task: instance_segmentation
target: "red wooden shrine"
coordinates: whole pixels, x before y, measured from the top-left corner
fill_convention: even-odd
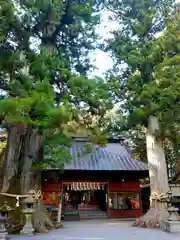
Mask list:
[[[140,181],[121,181],[117,182],[109,181],[105,182],[99,181],[100,182],[93,182],[92,187],[93,188],[94,183],[95,183],[95,190],[97,189],[98,192],[98,185],[103,186],[107,185],[107,213],[109,218],[131,218],[138,217],[142,215],[141,193],[141,190],[139,182]],[[67,187],[69,185],[74,185],[78,182],[76,181],[65,181],[59,180],[59,182],[51,180],[51,181],[47,182],[42,185],[42,189],[43,195],[45,199],[47,198],[50,193],[52,199],[52,196],[55,195],[56,201],[57,202],[53,205],[59,206],[58,205],[63,187]],[[123,194],[128,196],[132,198],[134,197],[136,201],[140,204],[135,207],[124,209],[118,209],[117,203],[116,202],[116,206],[111,206],[110,202],[113,197],[114,197],[115,201],[118,201],[118,194]],[[84,184],[85,182],[90,184],[90,181],[79,181],[79,185]],[[94,205],[95,207],[95,201],[93,206],[93,203],[89,206],[92,210]],[[71,189],[74,191],[78,191],[81,189]],[[80,208],[83,209],[87,209],[85,208]]]
[[[70,151],[72,158],[71,162],[64,164],[63,171],[59,169],[51,170],[46,170],[42,172],[42,190],[45,204],[52,205],[54,209],[57,209],[61,198],[63,213],[73,210],[73,211],[77,211],[81,214],[88,211],[92,213],[96,211],[105,213],[110,218],[132,218],[141,216],[142,212],[141,195],[141,191],[139,179],[148,177],[148,170],[146,165],[142,161],[133,160],[131,155],[119,140],[109,140],[105,147],[101,147],[94,145],[90,153],[84,153],[84,149],[86,149],[87,140],[83,138],[76,138],[71,146]]]

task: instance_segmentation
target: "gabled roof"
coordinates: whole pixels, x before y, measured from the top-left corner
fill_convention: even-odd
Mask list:
[[[148,169],[146,165],[143,162],[139,161],[133,159],[131,155],[126,149],[125,147],[118,142],[119,143],[108,143],[105,147],[101,148],[103,147],[92,146],[92,150],[90,153],[86,153],[85,154],[84,149],[87,143],[88,142],[82,139],[75,139],[70,149],[70,152],[72,156],[72,159],[70,163],[66,163],[64,166],[64,170],[83,170],[106,171],[147,171]]]

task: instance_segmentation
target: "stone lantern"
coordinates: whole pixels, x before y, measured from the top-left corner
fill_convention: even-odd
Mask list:
[[[1,212],[0,217],[0,239],[4,240],[8,238],[7,237],[8,234],[5,227],[6,222],[8,218],[8,215],[11,210],[13,210],[8,204],[7,202],[4,202],[3,206],[2,204],[0,208],[0,214]]]
[[[178,213],[177,213],[179,209],[171,205],[173,204],[171,204],[173,199],[172,194],[172,193],[170,190],[168,193],[168,206],[167,210],[169,214],[168,220],[171,221],[178,221],[178,215],[179,217]]]
[[[178,217],[179,216],[177,212],[178,212],[179,209],[175,207],[171,206],[167,209],[167,210],[169,214],[169,216],[168,220],[171,221],[178,221],[179,220]]]
[[[168,192],[168,206],[167,210],[169,214],[169,215],[168,219],[164,221],[164,230],[168,232],[174,233],[175,232],[180,232],[180,222],[178,218],[178,216],[179,216],[177,212],[178,210],[178,208],[174,207],[171,205],[172,199],[172,193],[170,192]]]
[[[8,218],[9,214],[9,212],[13,210],[13,209],[10,205],[9,206],[7,201],[6,200],[4,203],[0,208],[0,212],[2,217]]]
[[[36,206],[36,202],[32,194],[30,193],[29,197],[25,199],[24,198],[23,205],[23,213],[25,214],[26,218],[26,222],[22,230],[21,231],[22,234],[30,235],[34,235],[35,233],[35,231],[32,224],[32,216],[35,210]]]
[[[7,232],[5,226],[6,221],[6,217],[3,217],[1,214],[0,216],[0,239],[2,240],[6,240],[7,238],[8,233]]]

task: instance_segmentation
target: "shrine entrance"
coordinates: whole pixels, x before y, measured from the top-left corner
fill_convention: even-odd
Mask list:
[[[93,215],[93,213],[96,217],[98,214],[102,216],[103,214],[107,212],[107,183],[89,182],[72,182],[70,183],[67,182],[63,183],[63,210],[65,214],[68,213],[72,213],[72,212],[80,214],[80,218],[86,215]]]

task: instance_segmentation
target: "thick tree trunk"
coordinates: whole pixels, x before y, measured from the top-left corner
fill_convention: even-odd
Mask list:
[[[4,170],[5,156],[6,147],[5,147],[0,154],[0,192],[2,189],[4,175]]]
[[[12,126],[9,130],[6,149],[5,152],[3,171],[4,172],[1,192],[6,193],[17,194],[21,194],[20,173],[21,175],[23,163],[22,160],[22,150],[24,142],[25,130],[26,129],[22,126]],[[16,210],[11,213],[8,221],[6,227],[8,232],[11,233],[16,233],[21,231],[25,223],[25,217],[20,206],[15,209],[16,198],[6,197],[6,201],[8,201],[8,203],[12,205],[14,209]]]
[[[21,153],[24,140],[25,130],[24,126],[23,128],[19,126],[14,126],[9,129],[9,130],[7,142],[7,145],[5,153],[5,159],[3,168],[4,172],[3,182],[2,187],[2,192],[6,192],[11,193],[20,194],[20,178],[19,174],[22,170],[22,166]]]
[[[43,145],[43,136],[39,134],[36,130],[30,127],[18,126],[12,126],[9,131],[6,151],[4,164],[3,168],[4,170],[4,174],[2,186],[2,192],[16,194],[26,194],[32,189],[36,191],[41,190],[41,176],[40,172],[32,170],[32,164],[42,160],[43,158],[43,153],[42,149]],[[44,212],[43,208],[38,206],[37,212],[40,214],[35,214],[36,219],[36,223],[35,230],[39,232],[47,232],[47,229],[53,228],[53,225],[50,220]],[[14,215],[9,223],[9,232],[16,232],[21,230],[24,223],[22,214],[18,213],[20,217],[19,221],[16,221],[16,225],[14,222],[14,216],[17,220],[17,214],[15,210],[13,213]],[[15,205],[15,199],[9,198],[5,200],[7,200]],[[38,227],[37,221],[38,222],[41,227]],[[20,209],[16,209],[17,211],[21,211]],[[41,214],[39,213],[41,208]],[[14,227],[10,226],[13,225]]]
[[[151,197],[151,202],[149,211],[146,214],[135,221],[134,226],[146,227],[153,228],[160,227],[163,220],[167,219],[169,215],[167,211],[167,200],[168,196],[167,194],[169,190],[168,184],[167,169],[164,150],[163,147],[162,140],[155,135],[159,129],[158,119],[152,116],[149,118],[148,127],[146,133],[147,155],[150,181]]]
[[[37,174],[37,172],[32,171],[32,163],[42,160],[42,156],[40,156],[41,151],[43,142],[43,137],[37,133],[38,132],[30,127],[25,128],[24,126],[12,126],[9,131],[6,151],[4,164],[3,168],[4,172],[3,182],[1,191],[6,193],[21,194],[25,194],[29,192],[33,188],[39,188],[35,185],[40,184],[39,180],[40,175]]]
[[[27,128],[24,140],[24,148],[22,152],[23,156],[23,165],[20,177],[21,191],[24,194],[28,192],[32,189],[36,190],[36,191],[40,190],[41,186],[40,174],[37,174],[38,171],[32,171],[32,167],[33,163],[37,163],[38,161],[42,161],[43,157],[42,151],[43,143],[43,136],[38,133],[37,130],[30,128],[32,127],[27,127]]]

